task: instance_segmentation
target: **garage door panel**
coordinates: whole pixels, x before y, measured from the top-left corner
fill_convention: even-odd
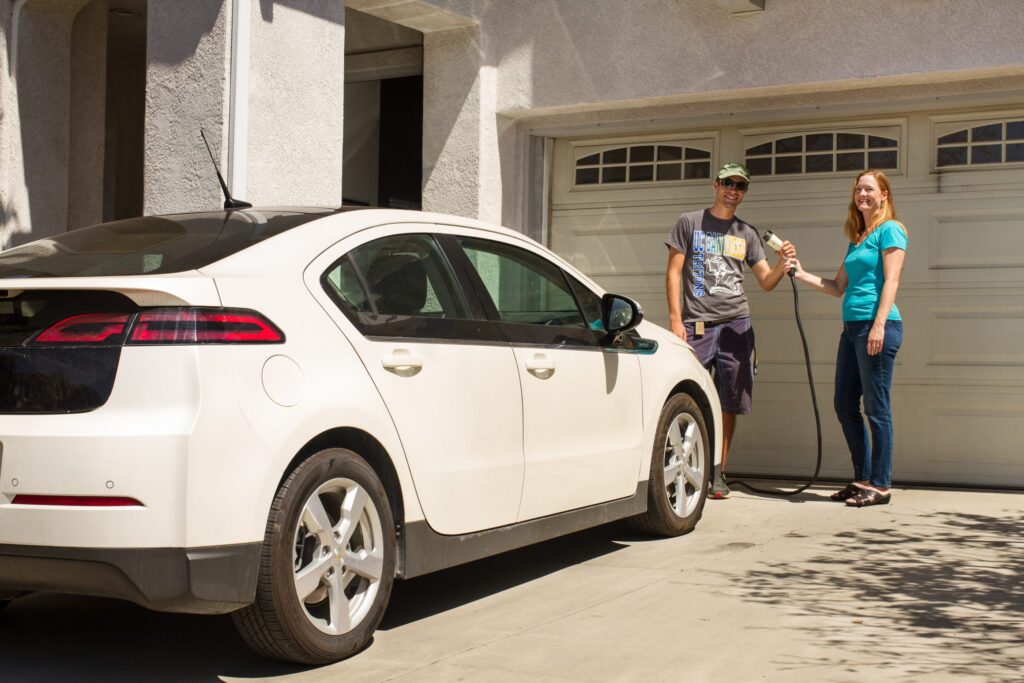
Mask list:
[[[665,268],[664,239],[680,214],[669,211],[612,211],[602,209],[559,215],[559,230],[552,234],[551,248],[592,277],[616,273],[640,273],[649,274]]]
[[[768,382],[759,376],[755,389],[752,415],[740,417],[729,458],[729,470],[733,472],[761,472],[781,476],[807,477],[814,471],[816,452],[816,435],[809,393],[806,382]],[[832,382],[816,382],[822,426],[823,463],[821,473],[823,477],[849,477],[850,460],[843,436],[832,411]]]
[[[1010,389],[998,394],[986,388],[949,384],[901,385],[898,379],[892,395],[895,428],[894,477],[904,481],[1024,486],[1024,392]],[[759,377],[752,415],[741,418],[730,457],[730,469],[734,472],[756,472],[779,476],[806,477],[813,472],[816,453],[816,437],[806,384],[771,381]],[[822,419],[823,461],[821,476],[843,478],[850,476],[849,453],[832,409],[833,383],[815,379]]]
[[[1024,306],[1009,301],[1007,297],[1000,297],[980,305],[975,301],[961,300],[956,306],[956,297],[933,302],[929,309],[931,323],[927,338],[927,366],[938,369],[939,374],[951,374],[956,370],[967,371],[976,377],[985,376],[1024,379],[1024,348],[1021,341],[1024,337]],[[1016,298],[1017,302],[1024,301],[1024,298]]]
[[[908,422],[921,424],[922,429],[902,438],[903,450],[914,456],[908,464],[906,477],[930,481],[1024,486],[1024,392],[992,393],[984,390],[950,386],[910,392]]]
[[[969,273],[969,277],[984,278],[988,270],[1013,268],[1017,270],[1018,276],[1024,268],[1024,231],[1022,227],[1023,205],[999,211],[962,211],[934,214],[930,217],[934,227],[930,232],[928,267],[934,270],[955,270],[984,271]],[[990,277],[1001,279],[1009,274],[1004,272],[989,273]]]

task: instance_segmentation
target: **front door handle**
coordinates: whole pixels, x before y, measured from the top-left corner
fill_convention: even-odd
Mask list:
[[[543,354],[537,354],[532,359],[525,361],[525,366],[528,372],[541,379],[549,379],[554,373],[556,368],[555,363]]]

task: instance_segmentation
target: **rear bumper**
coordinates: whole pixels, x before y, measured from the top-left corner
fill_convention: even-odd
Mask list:
[[[196,548],[117,549],[105,548],[71,548],[13,545],[0,545],[0,595],[29,591],[55,592],[124,599],[157,611],[213,614],[231,612],[252,603],[255,596],[261,546],[260,542],[236,545]]]

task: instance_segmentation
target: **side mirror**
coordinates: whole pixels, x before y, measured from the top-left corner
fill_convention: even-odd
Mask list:
[[[636,327],[643,319],[643,313],[639,304],[624,296],[609,293],[602,296],[602,323],[609,334],[616,334],[628,331]]]

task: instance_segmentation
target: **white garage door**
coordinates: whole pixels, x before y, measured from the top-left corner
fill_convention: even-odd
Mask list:
[[[885,167],[893,183],[897,212],[911,235],[908,257],[897,301],[905,322],[905,341],[897,361],[893,400],[896,429],[895,476],[900,481],[1024,486],[1024,111],[920,112],[898,117],[753,128],[720,128],[613,139],[560,139],[555,143],[549,245],[608,289],[638,299],[653,322],[668,323],[664,292],[665,236],[681,212],[705,207],[711,202],[710,172],[725,161],[742,160],[757,174],[738,214],[761,230],[770,229],[796,243],[806,269],[832,278],[846,249],[841,231],[855,171],[867,167]],[[772,293],[763,293],[749,274],[747,280],[760,360],[753,415],[740,420],[729,471],[804,476],[813,471],[815,452],[814,424],[788,280]],[[808,334],[824,430],[824,476],[849,477],[849,456],[832,410],[834,357],[840,325],[839,300],[801,289],[802,320]]]

